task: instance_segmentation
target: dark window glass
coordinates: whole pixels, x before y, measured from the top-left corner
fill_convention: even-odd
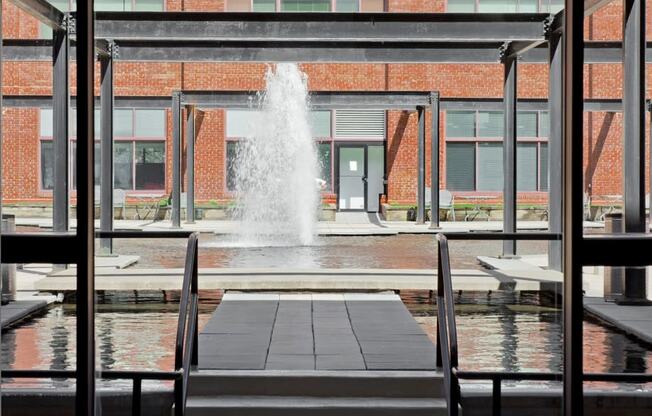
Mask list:
[[[475,143],[448,143],[446,153],[446,185],[449,190],[458,191],[470,191],[474,190],[475,178]]]
[[[116,142],[114,145],[114,188],[117,189],[129,190],[133,189],[133,142]]]
[[[456,138],[470,138],[475,137],[475,111],[448,111],[446,114],[446,136]]]
[[[329,0],[281,0],[281,11],[290,12],[326,12],[330,11],[331,1]]]
[[[40,149],[41,153],[40,159],[41,165],[41,184],[42,188],[48,190],[53,189],[54,171],[54,166],[53,141],[41,141]]]
[[[135,180],[136,184],[135,190],[157,190],[164,189],[165,185],[165,142],[136,142],[135,146],[136,152],[136,162],[135,166],[136,170],[136,176]]]
[[[478,178],[477,191],[503,191],[503,148],[502,143],[482,142],[478,144]]]
[[[331,176],[332,156],[331,143],[318,143],[318,154],[320,166],[320,178],[327,182],[327,189],[331,190]]]
[[[231,141],[226,143],[227,150],[226,161],[226,180],[227,190],[231,191],[235,191],[236,170],[237,144],[237,142]]]

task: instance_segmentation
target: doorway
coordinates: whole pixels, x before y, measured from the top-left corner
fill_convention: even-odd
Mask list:
[[[384,193],[385,185],[385,156],[384,143],[337,143],[336,148],[336,181],[337,207],[339,211],[379,212],[380,208],[380,196]]]

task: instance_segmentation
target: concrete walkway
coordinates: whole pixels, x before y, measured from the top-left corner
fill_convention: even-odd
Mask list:
[[[275,370],[435,370],[435,347],[411,315],[398,296],[391,294],[226,294],[210,320],[204,327],[199,340],[199,369]]]
[[[33,314],[43,311],[52,303],[56,301],[56,297],[48,295],[40,295],[34,292],[28,291],[21,291],[16,293],[16,299],[5,305],[0,305],[0,314],[1,328],[4,329]]]
[[[601,297],[586,297],[584,301],[585,309],[592,314],[605,321],[633,335],[652,345],[652,305],[644,306],[620,305],[613,302],[607,302]]]
[[[359,216],[344,216],[340,215],[338,221],[320,221],[317,225],[317,234],[326,236],[351,235],[361,236],[370,235],[423,234],[434,234],[440,232],[501,231],[503,226],[502,221],[442,222],[440,229],[433,229],[427,224],[417,224],[413,222],[401,221],[382,221],[378,217],[372,218],[368,216],[360,220]],[[191,224],[181,222],[181,229],[206,233],[231,234],[235,233],[239,227],[239,223],[235,221],[221,220],[201,220]],[[172,229],[171,221],[115,220],[114,226],[115,230],[167,230]],[[28,226],[49,229],[52,225],[51,219],[43,218],[17,218],[15,223],[19,226]],[[518,221],[518,230],[544,231],[548,229],[548,223],[544,221]],[[597,222],[585,222],[585,228],[603,228],[604,224]],[[76,224],[74,220],[71,220],[71,227],[75,228]],[[99,227],[99,221],[96,221],[96,227]]]

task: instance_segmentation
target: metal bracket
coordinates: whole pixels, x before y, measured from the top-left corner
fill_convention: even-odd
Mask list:
[[[440,99],[440,95],[439,91],[431,91],[429,97],[429,102],[431,106],[437,101]]]
[[[62,25],[63,29],[65,29],[69,35],[77,34],[76,33],[76,18],[70,13],[65,13],[63,18]]]
[[[112,40],[107,40],[108,44],[108,50],[109,54],[112,59],[115,59],[119,57],[119,46]]]
[[[555,15],[551,15],[543,21],[543,36],[548,40],[549,40],[552,33],[552,29],[555,18]]]
[[[498,57],[500,62],[503,63],[505,62],[509,55],[509,51],[511,42],[505,42],[499,47],[498,52]]]

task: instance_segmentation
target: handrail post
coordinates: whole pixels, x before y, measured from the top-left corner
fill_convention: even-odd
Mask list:
[[[198,330],[199,326],[198,317],[198,305],[199,301],[198,288],[198,241],[193,252],[194,260],[194,265],[192,274],[191,293],[197,306],[195,309],[195,315],[191,317],[195,322],[193,334],[193,344],[191,360],[191,366],[198,366]]]
[[[441,256],[441,245],[439,240],[437,240],[437,254],[438,262],[436,279],[437,285],[437,304],[442,301],[443,289],[442,275]],[[442,368],[442,357],[441,342],[437,341],[436,344],[436,364],[437,368]],[[436,327],[436,331],[437,337],[439,337],[440,331],[440,322],[443,317],[437,315]]]
[[[133,380],[132,403],[132,416],[140,416],[142,407],[141,405],[142,387],[142,379],[136,376]]]
[[[492,416],[501,416],[501,379],[498,377],[494,377],[492,380],[493,387],[492,390]]]

